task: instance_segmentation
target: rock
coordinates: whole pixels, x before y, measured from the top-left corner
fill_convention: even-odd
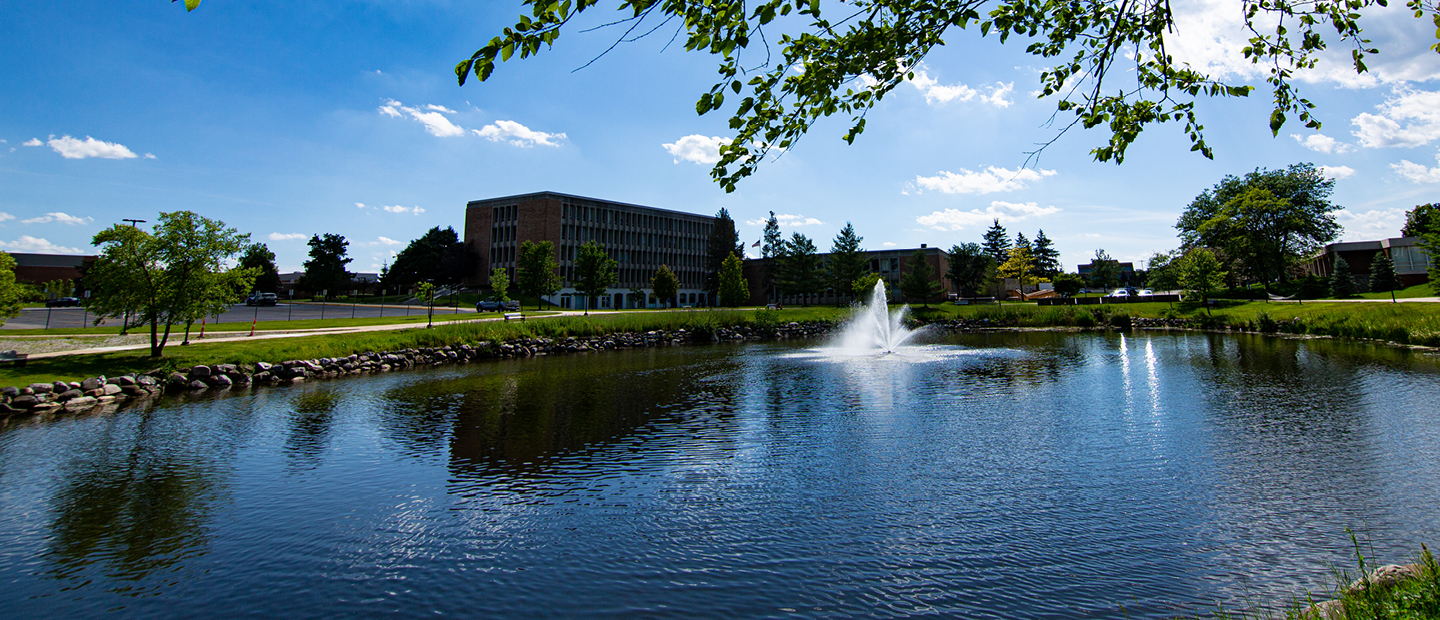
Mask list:
[[[88,408],[98,404],[96,397],[82,396],[80,397],[71,399],[65,402],[64,407],[67,411],[75,411]]]
[[[70,389],[58,394],[55,398],[57,401],[66,402],[79,398],[84,397],[83,392],[77,389]]]
[[[204,382],[200,380],[197,379],[189,381],[189,382],[187,387],[191,390],[203,390],[208,389],[209,386]]]
[[[258,373],[268,372],[272,370],[273,365],[267,362],[256,362],[254,365],[255,372]]]
[[[7,404],[0,404],[0,416],[6,416],[26,412],[26,409],[17,408]]]
[[[173,373],[166,379],[166,387],[175,390],[184,389],[189,385],[189,380],[183,375],[179,373]]]
[[[61,403],[53,402],[43,402],[35,405],[30,411],[34,413],[46,413],[54,411],[62,407]]]
[[[23,409],[29,409],[39,404],[39,400],[33,395],[20,395],[12,399],[9,404],[12,407]]]
[[[159,384],[159,382],[155,377],[148,375],[143,375],[135,378],[135,382],[139,385],[144,386],[155,386]]]
[[[267,381],[271,379],[272,377],[271,373],[267,371],[259,371],[252,378],[254,382],[258,383]]]
[[[79,389],[83,391],[89,391],[97,389],[106,384],[106,380],[104,376],[99,376],[101,377],[89,378],[82,381]]]
[[[1386,565],[1376,569],[1366,578],[1355,581],[1346,589],[1345,593],[1353,595],[1364,592],[1371,584],[1381,588],[1388,588],[1407,580],[1420,577],[1423,573],[1419,565],[1413,564],[1406,565]]]
[[[8,386],[0,389],[0,395],[2,395],[9,398],[13,398],[20,395],[18,388],[12,386]]]
[[[196,365],[189,370],[189,377],[193,379],[201,379],[208,377],[212,374],[211,368],[205,365]]]
[[[107,384],[102,388],[106,396],[111,396],[122,393],[123,389],[122,386],[115,384]]]
[[[21,395],[32,395],[36,393],[32,388],[29,387],[19,388],[18,393]]]
[[[126,375],[128,376],[122,376],[118,378],[118,384],[121,388],[134,385],[138,384],[136,378]]]
[[[1345,615],[1342,602],[1334,600],[1314,604],[1299,615],[1302,620],[1344,620]]]
[[[35,394],[46,394],[55,390],[53,384],[45,383],[32,383],[27,387]]]
[[[221,388],[222,387],[230,387],[234,382],[227,376],[222,374],[215,375],[212,375],[203,381],[211,387]]]

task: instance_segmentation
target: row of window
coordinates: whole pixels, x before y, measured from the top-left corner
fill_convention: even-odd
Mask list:
[[[571,222],[593,222],[601,225],[622,226],[631,226],[661,231],[708,237],[710,225],[706,223],[663,216],[595,207],[565,204],[562,208],[562,219]]]

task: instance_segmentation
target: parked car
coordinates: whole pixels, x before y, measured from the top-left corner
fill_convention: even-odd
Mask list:
[[[1151,289],[1138,289],[1135,294],[1139,296],[1152,296],[1156,293]]]
[[[61,307],[78,307],[80,304],[80,299],[73,297],[63,297],[51,300],[46,302],[46,308]]]
[[[277,305],[278,299],[276,294],[272,293],[261,293],[248,297],[245,302],[247,306],[273,306]]]
[[[1128,297],[1134,294],[1132,289],[1123,288],[1119,288],[1109,293],[1106,297]]]
[[[503,302],[492,300],[482,300],[476,304],[477,312],[493,311],[496,312],[508,311],[513,312],[520,310],[520,305],[518,300],[510,300]]]

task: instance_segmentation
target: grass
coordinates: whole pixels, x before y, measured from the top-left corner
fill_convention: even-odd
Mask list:
[[[1400,299],[1428,297],[1436,297],[1437,293],[1430,283],[1426,283],[1408,287],[1394,291],[1395,298]],[[1391,293],[1387,292],[1374,292],[1370,293],[1362,293],[1355,296],[1355,298],[1368,299],[1391,299]]]
[[[284,331],[310,329],[337,328],[379,325],[427,323],[427,316],[423,311],[407,316],[356,318],[315,319],[288,321],[269,321],[256,323],[256,331]],[[28,335],[116,335],[121,330],[118,326],[53,329],[24,329],[0,330],[0,337]],[[248,332],[251,328],[251,322],[235,321],[226,323],[206,323],[205,332]],[[437,307],[433,320],[437,323],[444,322],[474,320],[478,316],[473,313],[454,314],[444,313]],[[185,327],[181,325],[172,330],[172,339],[177,335],[182,335]],[[130,329],[131,334],[148,334],[148,327],[143,329]],[[190,328],[192,337],[198,334],[201,326],[197,323]],[[477,315],[486,318],[497,317],[495,313]],[[533,310],[526,314],[537,315]]]

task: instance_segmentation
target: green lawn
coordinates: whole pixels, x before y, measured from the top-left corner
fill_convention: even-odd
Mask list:
[[[1409,287],[1394,291],[1395,298],[1399,299],[1408,298],[1435,297],[1439,296],[1431,284],[1427,283]],[[1358,298],[1373,299],[1390,299],[1392,295],[1388,292],[1383,293],[1364,293],[1354,296]]]
[[[255,326],[256,331],[282,331],[379,325],[427,323],[427,315],[422,312],[410,316],[321,319],[258,322]],[[117,326],[56,329],[28,329],[0,330],[0,337],[26,335],[93,335],[118,334],[121,329]],[[444,313],[437,307],[434,319],[435,323],[474,320],[478,318],[496,318],[498,314],[492,313],[481,314],[469,313],[456,314]],[[248,332],[251,328],[251,322],[236,321],[228,323],[210,323],[205,326],[206,332]],[[191,329],[192,338],[200,332],[200,324],[194,324]],[[183,332],[183,324],[172,331],[172,337]],[[129,330],[132,334],[149,332],[147,328]],[[526,314],[537,314],[531,311]]]

